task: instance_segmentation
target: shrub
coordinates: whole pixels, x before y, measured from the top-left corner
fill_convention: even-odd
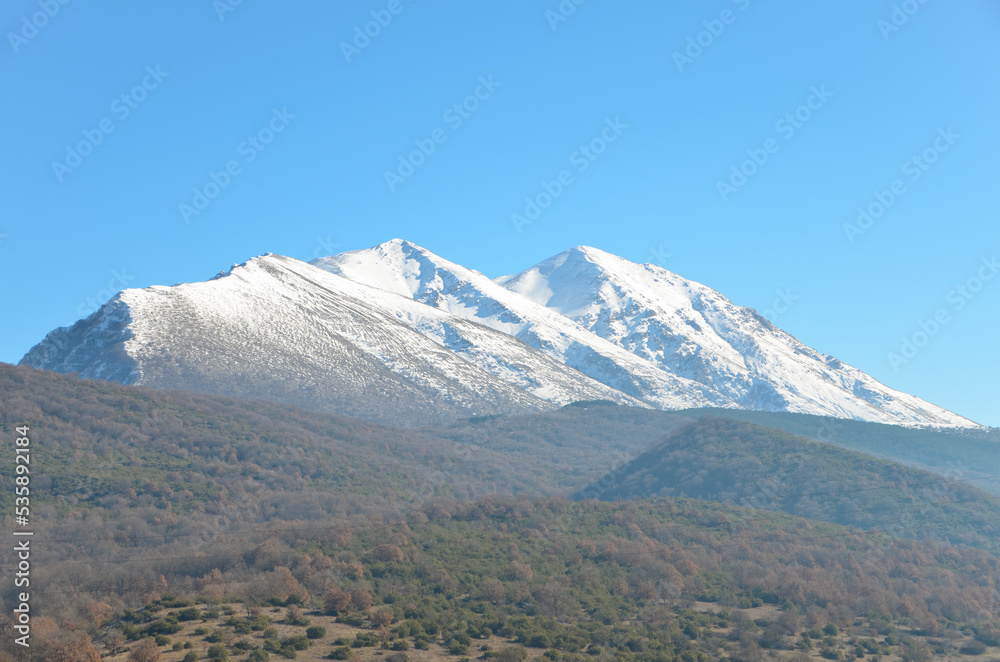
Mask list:
[[[333,660],[351,660],[354,656],[353,650],[347,646],[340,646],[333,649],[326,657]]]
[[[372,647],[377,646],[381,639],[377,634],[370,632],[360,632],[356,634],[354,641],[351,644],[351,648]]]
[[[326,628],[322,626],[312,626],[307,628],[306,633],[306,637],[309,639],[320,639],[326,636]]]
[[[181,626],[175,621],[168,619],[164,619],[164,620],[153,623],[145,628],[144,632],[148,636],[165,635],[174,634],[180,630]]]
[[[985,653],[988,647],[983,642],[974,640],[964,643],[959,650],[960,653],[964,655],[981,655]]]
[[[550,648],[552,645],[551,637],[547,634],[543,633],[539,633],[532,636],[528,641],[528,645],[534,648]]]
[[[189,651],[185,656],[181,662],[197,662],[198,658],[198,654],[193,651]]]
[[[354,627],[361,627],[364,623],[364,617],[359,614],[343,614],[336,617],[336,622],[345,624]]]
[[[496,652],[494,659],[498,662],[522,662],[527,657],[527,653],[526,649],[520,646],[515,646]]]
[[[227,662],[229,658],[228,652],[225,646],[219,642],[209,647],[207,651],[207,655],[208,659],[218,662]]]
[[[985,627],[976,634],[976,639],[989,646],[1000,646],[1000,630],[987,627]]]
[[[290,625],[303,626],[308,626],[310,622],[308,618],[304,616],[300,608],[294,605],[292,605],[287,608],[285,622]]]
[[[247,658],[247,662],[270,662],[270,655],[267,651],[260,649],[254,649]]]

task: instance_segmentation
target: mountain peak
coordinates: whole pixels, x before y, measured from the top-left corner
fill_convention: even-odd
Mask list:
[[[148,385],[271,399],[368,418],[413,422],[465,415],[546,409],[576,400],[606,400],[661,409],[716,407],[805,413],[913,426],[972,426],[970,421],[912,396],[892,390],[862,372],[819,353],[713,290],[654,265],[637,264],[591,246],[575,246],[514,276],[492,279],[397,237],[369,248],[304,262],[268,253],[251,259],[210,281],[127,290],[74,327],[54,330],[21,360],[29,366]]]

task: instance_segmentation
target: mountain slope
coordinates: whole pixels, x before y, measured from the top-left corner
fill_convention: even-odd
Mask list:
[[[1000,498],[963,481],[950,481],[931,473],[746,422],[708,416],[675,430],[665,441],[580,492],[577,496],[610,501],[656,497],[688,497],[777,511],[843,525],[884,531],[898,537],[938,540],[1000,552]]]
[[[717,292],[652,265],[639,265],[589,247],[574,248],[520,274],[495,281],[402,240],[392,240],[374,248],[306,262],[267,253],[206,282],[125,290],[87,319],[52,332],[20,361],[28,366],[127,383],[265,399],[387,423],[416,425],[476,415],[504,415],[545,410],[585,399],[661,409],[718,408],[794,412],[908,426],[976,427],[974,423],[951,412],[885,386],[860,371],[814,351],[748,309],[737,306]]]
[[[654,265],[634,263],[591,247],[577,247],[544,261],[522,273],[497,279],[498,284],[564,315],[590,331],[677,376],[704,384],[742,409],[796,412],[913,426],[947,426],[972,427],[976,424],[954,413],[888,387],[856,369],[809,348],[752,310],[737,306],[716,291]]]
[[[88,629],[110,648],[166,630],[175,644],[189,641],[203,654],[208,643],[202,625],[224,633],[232,655],[246,656],[238,641],[267,646],[268,630],[241,631],[244,610],[307,593],[319,600],[332,589],[367,591],[375,611],[393,614],[391,641],[427,642],[426,631],[438,631],[429,649],[452,661],[449,638],[464,633],[479,643],[521,642],[538,653],[557,648],[564,659],[612,654],[638,660],[759,659],[759,645],[786,650],[825,620],[842,623],[844,646],[871,627],[895,638],[871,649],[895,657],[900,634],[929,636],[941,627],[995,644],[993,588],[1000,580],[997,557],[952,545],[901,540],[774,512],[674,497],[619,504],[501,495],[526,490],[558,495],[596,467],[606,449],[585,435],[623,445],[691,421],[675,414],[628,407],[576,406],[527,416],[467,422],[489,428],[486,440],[456,427],[453,443],[431,431],[391,428],[271,403],[124,386],[0,364],[0,431],[12,436],[14,427],[28,424],[37,464],[32,463],[33,524],[46,534],[32,554],[35,592],[46,597],[32,615],[53,618],[68,630]],[[0,466],[0,506],[13,507],[12,454]],[[83,659],[46,653],[51,626],[31,631],[36,660]],[[326,655],[335,630],[298,658]],[[581,471],[561,487],[544,474],[565,477],[564,463]],[[194,606],[195,620],[163,618],[173,611]],[[16,556],[0,556],[0,573],[15,573]],[[292,624],[265,608],[285,636]],[[931,644],[954,643],[963,635],[938,636]],[[369,662],[380,659],[368,645],[359,649]],[[554,454],[534,439],[570,449]],[[362,623],[362,607],[341,619]],[[841,644],[823,638],[833,660]],[[663,657],[682,645],[692,655]],[[177,660],[182,653],[163,649],[164,658]],[[369,625],[357,635],[373,636]]]
[[[925,470],[938,474],[952,480],[959,480],[995,494],[1000,494],[1000,428],[907,428],[884,424],[784,412],[768,412],[725,409],[701,408],[675,413],[696,418],[707,416],[748,422]]]
[[[593,381],[507,335],[381,290],[356,283],[288,257],[265,255],[233,268],[231,272],[204,283],[125,290],[94,314],[70,328],[57,329],[24,357],[21,364],[127,383],[274,400],[330,412],[389,422],[423,423],[471,414],[504,414],[540,410],[582,399],[608,399],[623,403],[635,403],[630,397]]]
[[[448,261],[412,243],[396,239],[372,248],[314,260],[312,264],[337,275],[412,299],[460,318],[483,325],[512,336],[564,364],[599,382],[658,408],[670,409],[687,407],[734,406],[729,399],[703,384],[662,370],[647,360],[597,336],[557,312],[550,310],[498,285],[480,273]]]

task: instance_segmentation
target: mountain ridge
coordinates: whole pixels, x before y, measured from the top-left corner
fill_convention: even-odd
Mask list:
[[[639,265],[592,247],[575,247],[512,276],[494,280],[399,238],[373,247],[306,262],[271,254],[255,257],[205,282],[124,290],[88,318],[51,332],[25,355],[20,364],[93,378],[245,397],[262,397],[305,407],[393,423],[423,424],[472,415],[505,415],[550,409],[578,400],[599,400],[667,410],[708,407],[821,414],[907,426],[977,427],[963,417],[883,385],[862,372],[819,353],[714,290],[652,265]]]
[[[546,307],[556,310],[597,335],[681,377],[711,386],[741,409],[806,413],[899,424],[976,426],[970,420],[886,386],[857,369],[810,348],[763,318],[755,310],[739,306],[718,292],[653,264],[636,264],[599,249],[578,246],[546,260],[518,274],[497,279],[499,283]]]

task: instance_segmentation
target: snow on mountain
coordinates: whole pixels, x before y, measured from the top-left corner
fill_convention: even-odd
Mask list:
[[[542,262],[519,274],[496,279],[498,284],[571,319],[584,328],[671,373],[705,385],[744,409],[796,412],[910,426],[976,426],[973,422],[949,411],[883,385],[861,371],[811,349],[748,308],[737,306],[719,293],[655,265],[634,263],[591,247],[577,247]]]
[[[311,264],[355,282],[367,284],[446,312],[454,316],[494,329],[517,339],[600,383],[656,407],[670,409],[709,406],[733,406],[732,401],[707,386],[664,370],[581,327],[563,315],[531,301],[497,284],[482,274],[446,260],[412,243],[396,239],[375,247],[314,260]]]
[[[509,336],[389,292],[349,280],[291,258],[270,255],[255,258],[208,282],[125,290],[94,314],[69,328],[56,329],[20,361],[34,367],[135,384],[266,399],[374,420],[421,423],[474,414],[502,414],[541,410],[576,400],[607,399],[626,404],[641,404],[622,393],[591,380]]]
[[[265,399],[382,422],[418,424],[477,414],[504,414],[542,410],[579,400],[610,400],[623,404],[667,409],[709,406],[816,414],[910,426],[975,426],[965,418],[885,386],[860,371],[809,348],[747,308],[738,307],[716,291],[655,266],[637,264],[595,249],[578,246],[520,274],[493,280],[403,240],[393,240],[372,248],[315,260],[312,264],[270,254],[252,259],[206,282],[125,290],[84,321],[53,331],[20,361],[34,367],[135,384]]]

